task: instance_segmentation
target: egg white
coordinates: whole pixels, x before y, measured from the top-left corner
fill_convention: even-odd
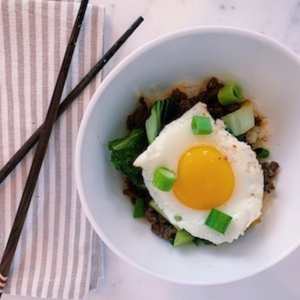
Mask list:
[[[258,218],[261,214],[263,194],[263,172],[261,166],[257,160],[256,155],[249,145],[239,141],[232,135],[225,130],[224,122],[220,120],[214,121],[206,109],[206,105],[202,103],[198,103],[178,119],[165,126],[159,135],[139,157],[134,161],[134,166],[141,167],[145,184],[150,194],[167,216],[170,222],[180,228],[190,232],[193,236],[208,240],[216,244],[227,242],[231,242],[243,234],[252,222]],[[164,192],[159,190],[152,185],[152,181],[155,170],[160,167],[165,167],[176,172],[179,160],[184,153],[189,149],[199,145],[208,145],[214,147],[224,156],[226,156],[234,175],[235,181],[233,193],[228,201],[217,209],[231,216],[232,220],[224,235],[209,227],[204,224],[210,210],[197,210],[186,206],[180,202],[172,191],[168,192]],[[213,130],[211,135],[193,135],[191,128],[191,118],[196,115],[210,116]],[[181,221],[176,221],[174,216],[182,216]]]

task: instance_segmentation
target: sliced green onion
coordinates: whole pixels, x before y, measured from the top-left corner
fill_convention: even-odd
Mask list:
[[[193,236],[188,232],[186,230],[182,229],[183,230],[177,230],[174,241],[173,246],[175,247],[180,246],[191,242],[196,238]]]
[[[168,168],[161,167],[156,170],[153,178],[152,183],[157,189],[164,191],[170,191],[177,178],[177,174],[172,171],[167,169]]]
[[[182,219],[182,217],[180,216],[175,215],[177,216],[174,217],[175,221],[181,221]]]
[[[208,217],[205,222],[205,226],[206,225],[219,232],[223,234],[224,234],[228,227],[232,219],[232,217],[214,208],[213,208],[210,213]]]
[[[211,134],[212,132],[212,128],[211,121],[210,117],[206,116],[193,116],[191,126],[193,134],[197,135],[198,134]]]
[[[269,157],[270,154],[268,150],[263,148],[256,148],[255,150],[254,148],[255,154],[256,152],[257,157],[261,158],[265,158]]]
[[[135,201],[133,216],[135,218],[140,218],[144,216],[144,199],[142,198],[137,198]]]
[[[218,100],[220,103],[221,104],[225,106],[232,104],[239,103],[243,98],[243,89],[241,85],[239,83],[235,82],[221,88],[218,93]]]

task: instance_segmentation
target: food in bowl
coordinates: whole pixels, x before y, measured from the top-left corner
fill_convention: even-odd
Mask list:
[[[298,216],[300,186],[296,184],[299,167],[299,140],[294,138],[298,136],[299,88],[300,68],[299,57],[289,49],[263,35],[235,28],[214,27],[186,29],[166,35],[142,47],[123,61],[106,76],[88,106],[81,124],[77,140],[75,160],[77,188],[84,211],[96,232],[108,248],[128,263],[151,275],[165,280],[182,284],[207,286],[231,282],[252,276],[273,266],[293,252],[300,244],[298,230],[300,223]],[[123,194],[124,189],[133,196],[133,189],[128,190],[124,184],[124,180],[110,162],[111,151],[107,147],[108,141],[126,135],[126,118],[136,110],[138,105],[137,89],[144,92],[148,113],[153,102],[148,103],[149,96],[155,96],[182,81],[195,85],[212,75],[215,75],[225,83],[236,81],[242,84],[245,96],[258,106],[255,110],[265,114],[267,118],[255,119],[256,126],[251,131],[251,139],[265,135],[269,137],[265,145],[270,151],[270,157],[280,163],[280,173],[276,181],[276,190],[263,200],[263,213],[259,224],[248,229],[244,235],[231,243],[223,243],[217,246],[197,246],[193,243],[174,248],[170,245],[169,241],[158,237],[150,232],[150,226],[162,234],[166,235],[168,228],[174,231],[174,227],[157,214],[152,214],[151,225],[146,218],[135,219],[131,217],[132,206],[128,196]],[[130,124],[134,126],[137,118],[133,117]],[[144,202],[147,211],[154,210]],[[191,98],[195,96],[182,89]],[[263,133],[269,127],[270,133]],[[257,143],[256,147],[265,148]],[[269,126],[263,126],[267,120]],[[270,176],[273,169],[270,164]]]
[[[214,121],[207,111],[205,104],[199,102],[178,119],[166,126],[159,135],[135,161],[134,166],[141,167],[145,184],[150,194],[157,204],[164,212],[171,223],[176,226],[187,231],[193,236],[218,244],[226,241],[231,242],[244,232],[247,227],[260,216],[262,207],[263,189],[263,173],[261,165],[257,161],[255,152],[245,143],[240,141],[225,129],[225,123],[219,120]],[[178,175],[171,191],[167,192],[157,187],[153,182],[155,171],[162,167],[172,170]],[[227,230],[214,230],[205,223],[211,211],[217,208],[221,212],[232,218]],[[198,116],[207,118],[212,127],[211,134],[193,134],[191,127],[192,120]],[[160,181],[167,181],[163,177]],[[222,214],[221,218],[227,218]]]
[[[258,223],[262,212],[264,192],[270,193],[275,187],[273,181],[277,174],[279,164],[268,159],[269,151],[261,146],[267,139],[264,131],[267,124],[266,120],[255,111],[253,103],[243,98],[243,89],[239,84],[233,83],[225,86],[215,78],[211,78],[206,84],[206,89],[200,90],[196,96],[190,97],[184,92],[174,88],[168,98],[156,101],[150,109],[145,99],[141,96],[139,106],[133,115],[128,117],[127,124],[131,131],[123,138],[111,141],[108,146],[112,151],[111,160],[115,167],[125,175],[128,187],[125,191],[135,205],[134,217],[146,216],[152,225],[152,231],[158,235],[170,240],[174,246],[200,241],[207,243],[220,244],[226,242],[230,243],[239,238],[251,224]]]

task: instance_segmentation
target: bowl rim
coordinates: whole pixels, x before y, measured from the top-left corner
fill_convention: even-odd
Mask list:
[[[109,239],[98,225],[88,205],[84,195],[84,189],[81,178],[80,169],[80,160],[85,129],[87,126],[89,118],[97,102],[103,92],[114,78],[129,64],[139,56],[160,44],[167,42],[175,38],[179,38],[187,35],[198,34],[224,34],[239,35],[268,45],[278,50],[287,56],[293,61],[300,66],[300,57],[292,50],[282,43],[270,37],[258,32],[248,29],[230,26],[206,25],[208,26],[198,26],[181,29],[166,33],[140,46],[116,65],[102,81],[97,88],[90,101],[86,109],[80,125],[77,137],[75,149],[75,180],[78,193],[83,210],[88,220],[97,234],[106,245],[117,255],[126,262],[140,270],[157,278],[170,282],[194,286],[211,286],[224,284],[238,281],[255,275],[273,266],[285,258],[300,246],[300,241],[279,256],[264,266],[244,275],[236,279],[222,280],[213,283],[193,282],[173,279],[163,275],[155,273],[138,264],[120,251]]]

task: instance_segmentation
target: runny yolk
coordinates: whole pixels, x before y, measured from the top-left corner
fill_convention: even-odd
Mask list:
[[[177,171],[178,177],[173,187],[173,190],[178,200],[182,202],[185,205],[194,209],[202,210],[206,210],[217,207],[228,201],[232,193],[234,186],[234,176],[230,165],[225,157],[216,149],[209,146],[197,146],[184,153],[180,159]]]

